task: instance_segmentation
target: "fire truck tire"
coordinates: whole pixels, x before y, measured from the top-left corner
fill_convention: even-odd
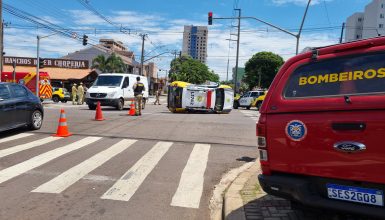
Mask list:
[[[53,96],[52,99],[53,102],[58,103],[60,99],[59,98],[58,96]]]
[[[39,110],[35,110],[35,112],[34,110],[30,116],[30,121],[29,128],[32,130],[37,130],[41,128],[43,121],[43,115],[41,111]]]

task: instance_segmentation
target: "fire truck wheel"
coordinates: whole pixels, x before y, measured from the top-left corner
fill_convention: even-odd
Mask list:
[[[31,130],[37,130],[41,128],[43,121],[43,116],[41,111],[40,110],[36,110],[31,114],[30,118],[30,122],[29,127]]]
[[[53,102],[58,103],[59,101],[59,97],[57,96],[53,96],[52,99]]]

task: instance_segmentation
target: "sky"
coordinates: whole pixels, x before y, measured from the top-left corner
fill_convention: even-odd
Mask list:
[[[3,0],[4,4],[26,12],[69,32],[80,38],[84,34],[89,35],[89,43],[96,44],[100,38],[112,38],[123,42],[127,48],[135,53],[136,61],[140,61],[141,49],[141,41],[140,34],[148,34],[145,43],[145,59],[161,54],[160,56],[151,60],[162,70],[168,70],[171,61],[175,56],[167,51],[182,51],[183,25],[207,25],[207,15],[209,11],[213,12],[214,24],[208,27],[209,32],[207,66],[220,76],[221,80],[231,79],[231,69],[235,66],[236,42],[227,39],[236,40],[236,20],[229,19],[223,20],[215,20],[215,18],[236,16],[235,8],[241,9],[242,16],[258,18],[296,34],[300,25],[308,0],[158,0],[143,0],[139,1],[125,0],[18,0]],[[304,25],[299,48],[324,46],[339,43],[342,23],[353,13],[363,11],[365,7],[372,0],[312,0]],[[286,60],[295,55],[296,39],[292,36],[269,27],[252,19],[242,19],[239,56],[239,66],[243,67],[253,54],[262,51],[270,51],[281,56]],[[3,18],[5,23],[4,36],[4,50],[7,56],[36,57],[36,35],[46,36],[56,32],[48,30],[13,15],[3,9]],[[85,48],[81,41],[58,34],[41,39],[40,51],[41,57],[57,58]],[[89,10],[87,6],[90,6],[109,21],[109,23]],[[160,77],[167,72],[159,71]]]

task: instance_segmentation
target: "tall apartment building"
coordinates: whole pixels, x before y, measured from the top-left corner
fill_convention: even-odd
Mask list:
[[[183,41],[183,45],[182,54],[186,54],[191,56],[193,58],[198,60],[203,63],[206,63],[207,57],[207,50],[208,34],[208,30],[207,26],[192,26],[194,25],[189,26],[185,25],[187,26],[184,26]]]
[[[374,0],[366,6],[364,12],[358,12],[354,14],[347,18],[346,25],[345,42],[374,37],[381,36],[385,36],[385,27],[384,29],[385,21],[385,0]]]

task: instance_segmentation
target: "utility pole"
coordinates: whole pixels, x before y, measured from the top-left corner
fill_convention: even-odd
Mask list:
[[[236,94],[238,90],[237,88],[238,78],[238,70],[239,54],[240,35],[241,17],[241,9],[233,9],[238,11],[238,23],[237,40],[237,44],[236,61],[235,72],[234,89],[234,94]]]
[[[37,50],[36,67],[36,95],[39,99],[39,80],[40,76],[39,69],[40,64],[39,60],[40,61],[39,57],[40,37],[41,36],[37,35]]]
[[[4,32],[3,27],[4,29],[2,14],[2,0],[0,0],[0,23],[1,21],[0,30],[0,39],[1,37],[0,42],[0,82],[2,81],[1,74],[2,76],[3,68],[3,30]]]
[[[311,0],[308,0],[308,3],[306,8],[305,11],[301,24],[298,34],[296,36],[296,55],[298,55],[299,47],[299,42],[302,30],[304,23],[307,13],[309,7],[311,2]]]
[[[141,66],[139,75],[143,76],[144,74],[143,70],[144,56],[144,42],[147,35],[148,34],[140,34],[140,35],[142,38],[142,43],[141,58]]]
[[[345,26],[345,21],[342,25],[341,34],[339,43],[342,43],[342,40]]]

